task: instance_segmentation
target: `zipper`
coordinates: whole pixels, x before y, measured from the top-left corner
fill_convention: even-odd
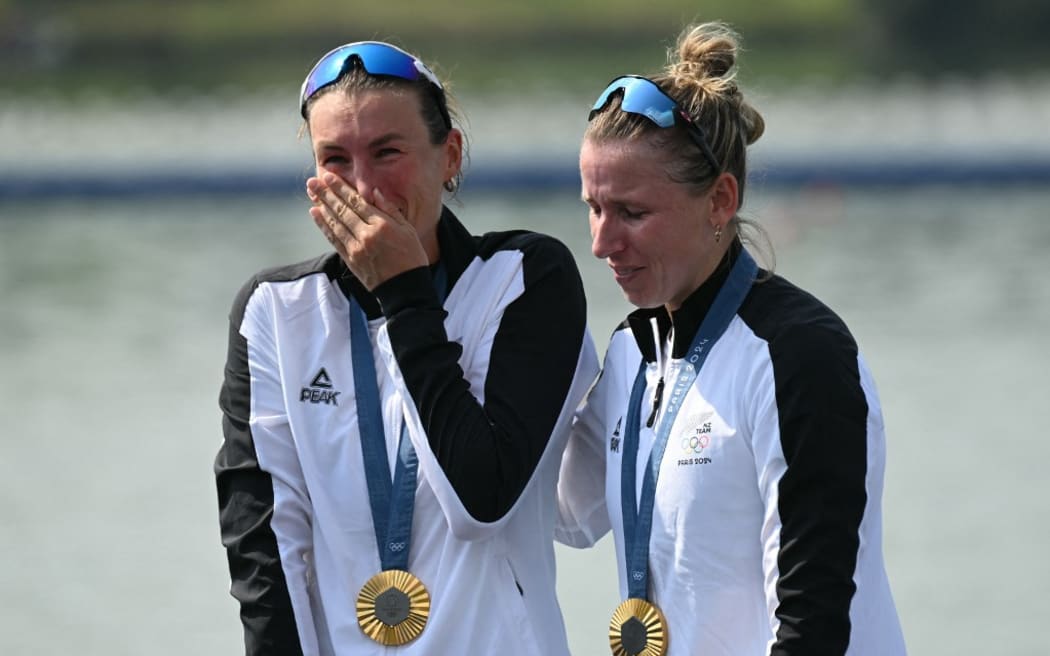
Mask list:
[[[646,425],[648,428],[652,428],[654,424],[662,399],[662,395],[664,387],[664,379],[662,375],[658,382],[654,396],[652,411],[647,421]]]
[[[647,428],[652,428],[657,418],[662,400],[662,396],[664,388],[664,373],[666,369],[669,358],[671,346],[668,342],[672,339],[673,331],[673,327],[666,339],[661,339],[658,322],[655,318],[652,321],[652,325],[654,340],[656,347],[656,364],[660,372],[660,376],[655,390],[651,413],[647,420],[646,425]]]

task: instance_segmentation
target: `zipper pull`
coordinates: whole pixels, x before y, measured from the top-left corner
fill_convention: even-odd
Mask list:
[[[662,394],[664,387],[664,380],[662,375],[658,382],[655,393],[651,414],[648,419],[646,425],[649,429],[653,427],[662,399]]]

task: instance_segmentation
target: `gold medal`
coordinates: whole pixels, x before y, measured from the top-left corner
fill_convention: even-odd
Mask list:
[[[369,638],[383,645],[394,646],[406,644],[419,636],[425,628],[430,613],[430,596],[422,582],[414,574],[401,570],[394,569],[381,572],[367,581],[362,588],[357,598],[356,609],[359,624],[362,630]]]
[[[620,604],[612,616],[609,629],[609,639],[613,656],[665,656],[667,652],[668,638],[668,629],[665,617],[657,607],[645,600],[637,598],[630,598]]]

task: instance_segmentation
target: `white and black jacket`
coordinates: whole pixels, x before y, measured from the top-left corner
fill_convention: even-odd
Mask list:
[[[401,274],[368,293],[334,253],[310,262],[261,272],[243,287],[232,309],[228,358],[220,399],[225,439],[215,462],[223,543],[227,549],[234,597],[240,602],[247,654],[464,654],[568,654],[565,630],[555,595],[555,564],[552,541],[558,471],[573,412],[597,373],[597,358],[586,328],[585,302],[579,273],[570,252],[554,238],[523,231],[472,236],[446,208],[437,229],[449,293],[442,307],[426,266]],[[368,639],[357,625],[354,603],[362,584],[380,570],[359,440],[349,336],[349,296],[358,300],[368,316],[390,462],[394,462],[403,419],[420,461],[408,568],[429,588],[431,617],[421,637],[399,648],[382,647]]]
[[[672,425],[657,484],[649,556],[649,598],[661,608],[669,623],[669,655],[742,656],[899,656],[906,651],[882,558],[882,495],[885,454],[883,421],[874,382],[847,327],[828,307],[777,275],[753,285],[720,340],[714,345]],[[643,399],[636,480],[638,489],[655,438],[648,425],[663,368],[675,372],[741,248],[737,242],[718,271],[670,316],[663,309],[634,311],[611,338],[600,378],[581,411],[563,461],[559,493],[561,515],[556,537],[567,544],[585,548],[613,529],[622,597],[626,594],[621,488],[622,440],[629,396],[642,359],[646,362],[647,389]]]

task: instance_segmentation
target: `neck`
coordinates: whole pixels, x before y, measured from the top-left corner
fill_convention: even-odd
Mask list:
[[[442,219],[439,217],[438,221],[434,222],[430,230],[423,234],[419,234],[419,239],[426,255],[429,265],[433,266],[440,260],[440,242],[438,236],[438,226]]]
[[[680,309],[685,300],[691,296],[713,276],[716,272],[720,271],[723,267],[729,269],[731,262],[727,255],[731,248],[734,240],[731,234],[727,240],[724,236],[724,244],[703,266],[699,268],[692,287],[679,298],[671,299],[663,305],[669,315]]]
[[[438,263],[440,259],[440,248],[435,234],[432,240],[424,241],[423,243],[423,247],[427,257],[428,264],[432,266]]]

